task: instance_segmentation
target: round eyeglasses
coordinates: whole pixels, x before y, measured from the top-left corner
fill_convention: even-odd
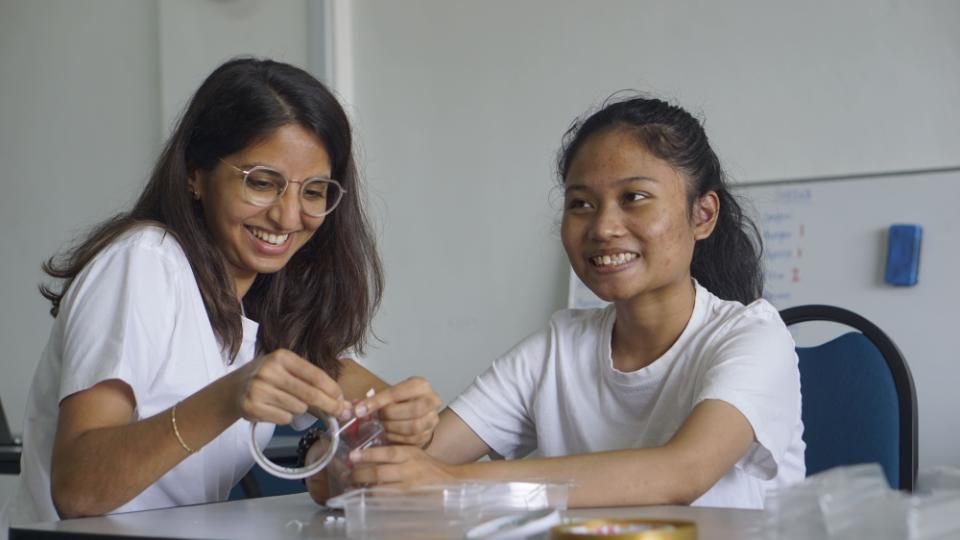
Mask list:
[[[340,202],[346,191],[336,180],[323,177],[315,177],[306,179],[302,181],[290,181],[281,173],[269,167],[258,165],[248,169],[241,169],[221,159],[220,161],[243,175],[242,184],[242,196],[244,200],[256,206],[263,207],[271,206],[281,199],[289,184],[300,184],[300,202],[303,213],[313,217],[322,217],[333,211]]]

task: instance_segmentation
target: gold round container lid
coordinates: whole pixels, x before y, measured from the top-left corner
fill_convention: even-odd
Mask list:
[[[594,519],[555,526],[551,528],[550,539],[555,540],[696,540],[696,526],[694,522],[650,519]]]

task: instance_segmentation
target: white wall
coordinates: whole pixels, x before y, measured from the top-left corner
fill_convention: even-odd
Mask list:
[[[164,0],[160,1],[94,0],[0,0],[0,184],[5,190],[0,199],[0,253],[4,253],[0,286],[0,341],[5,351],[0,363],[0,394],[13,431],[19,431],[31,378],[51,325],[49,305],[37,292],[36,286],[43,278],[39,264],[88,227],[111,214],[125,209],[140,191],[164,140],[190,95],[208,73],[222,61],[236,55],[270,56],[306,67],[309,60],[308,18],[313,7],[305,0],[258,2],[253,0],[217,1]],[[13,477],[0,477],[0,505],[14,487]]]
[[[351,4],[355,113],[365,147],[369,189],[376,203],[388,276],[386,298],[375,328],[386,343],[369,357],[372,368],[397,378],[413,372],[427,375],[448,400],[511,344],[544,324],[551,312],[564,304],[568,272],[555,228],[558,211],[552,164],[561,136],[573,117],[618,89],[635,88],[673,99],[705,115],[708,133],[736,181],[745,181],[960,165],[960,46],[959,3],[861,0],[798,2],[741,1],[709,2],[490,0],[483,2],[424,0],[401,2],[364,1]],[[956,403],[925,401],[921,387],[920,464],[948,463],[960,466],[960,457],[943,434]],[[960,380],[960,367],[942,376]],[[933,412],[939,422],[923,422]]]
[[[264,56],[304,67],[308,67],[308,0],[289,0],[264,2],[259,0],[207,1],[185,0],[159,0],[158,5],[159,44],[162,126],[164,135],[168,134],[193,93],[215,66],[235,56],[242,55]]]
[[[2,276],[0,283],[0,340],[4,353],[0,363],[0,395],[13,430],[18,432],[33,371],[51,326],[50,305],[36,291],[43,277],[39,264],[84,229],[129,203],[145,180],[160,139],[155,12],[154,3],[100,0],[84,2],[38,0],[0,2],[0,187],[0,245]],[[12,476],[0,478],[0,503],[13,488]]]

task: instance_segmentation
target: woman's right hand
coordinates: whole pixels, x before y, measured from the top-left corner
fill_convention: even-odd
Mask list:
[[[349,415],[350,405],[344,398],[342,389],[325,371],[291,351],[284,349],[279,349],[258,358],[239,369],[234,374],[241,389],[237,393],[237,409],[241,417],[251,421],[268,422],[280,425],[289,424],[294,417],[309,412],[323,412],[340,418]]]

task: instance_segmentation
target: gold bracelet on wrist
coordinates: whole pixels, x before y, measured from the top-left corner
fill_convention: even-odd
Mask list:
[[[179,431],[176,418],[176,408],[179,403],[176,403],[171,409],[171,422],[174,434],[181,447],[189,454],[193,454],[195,451],[188,446],[183,439]]]

